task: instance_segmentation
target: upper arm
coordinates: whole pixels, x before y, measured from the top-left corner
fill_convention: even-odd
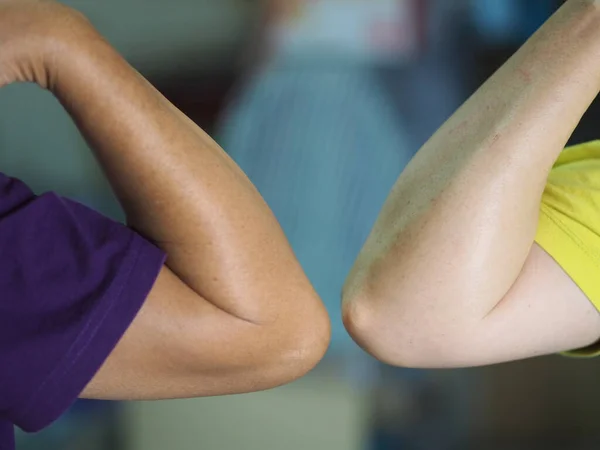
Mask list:
[[[445,352],[448,365],[484,365],[515,360],[584,348],[597,342],[600,338],[600,315],[595,307],[577,285],[563,270],[555,260],[538,245],[534,244],[519,276],[506,295],[486,317],[475,321],[461,333],[456,334]]]
[[[0,408],[3,418],[27,431],[39,431],[60,416],[82,392],[89,397],[110,399],[184,397],[232,393],[266,388],[292,380],[311,369],[322,356],[328,343],[329,322],[321,303],[308,284],[286,285],[287,289],[277,290],[267,285],[260,292],[269,299],[268,318],[262,323],[252,323],[220,310],[187,286],[164,265],[165,254],[131,230],[81,205],[51,193],[36,197],[23,182],[0,175],[0,368]]]
[[[140,312],[115,349],[83,393],[83,397],[105,399],[155,399],[196,397],[247,392],[270,388],[290,381],[306,373],[322,358],[329,341],[329,325],[326,313],[311,292],[299,293],[296,302],[298,309],[269,323],[257,324],[236,317],[218,308],[192,290],[175,276],[168,268],[164,267]]]
[[[416,316],[391,318],[380,311],[365,312],[360,300],[356,303],[350,301],[346,307],[347,327],[358,343],[380,360],[394,365],[435,368],[487,365],[572,350],[592,345],[600,339],[600,314],[573,280],[568,276],[554,259],[536,244],[534,244],[516,281],[493,310],[483,317],[466,310],[455,311],[453,315],[436,315],[434,310]],[[445,301],[442,295],[437,301]]]

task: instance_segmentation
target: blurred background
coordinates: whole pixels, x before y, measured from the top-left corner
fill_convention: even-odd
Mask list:
[[[60,422],[38,436],[18,435],[19,450],[235,450],[324,449],[331,450],[560,449],[579,450],[600,448],[600,414],[599,361],[582,361],[551,357],[493,367],[450,371],[421,371],[383,367],[360,351],[344,333],[339,310],[341,285],[397,176],[419,147],[465,99],[511,55],[560,4],[560,0],[154,0],[64,1],[84,12],[125,57],[183,111],[213,136],[248,174],[274,210],[307,273],[329,308],[333,323],[333,344],[325,360],[312,374],[294,384],[264,393],[188,401],[119,404],[80,401]],[[31,86],[11,86],[0,92],[0,167],[3,172],[23,179],[38,191],[55,190],[122,221],[122,213],[83,139],[53,97]],[[594,104],[573,137],[573,143],[598,138],[599,105]]]

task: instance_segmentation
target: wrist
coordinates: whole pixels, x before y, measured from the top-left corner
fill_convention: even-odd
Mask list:
[[[68,54],[70,45],[90,35],[93,28],[80,13],[57,2],[51,1],[27,0],[0,0],[0,86],[21,82],[36,83],[45,88],[50,87],[57,66],[64,56]]]
[[[70,71],[73,64],[92,49],[94,43],[103,39],[86,18],[78,12],[62,6],[57,17],[50,19],[43,32],[39,46],[40,52],[41,67],[43,71],[43,77],[36,77],[35,81],[42,87],[53,92],[60,87],[60,81],[63,76]]]

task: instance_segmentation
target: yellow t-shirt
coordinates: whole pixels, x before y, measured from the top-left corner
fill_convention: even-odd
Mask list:
[[[566,272],[584,292],[600,312],[600,140],[567,148],[562,153],[550,173],[542,201],[536,242],[557,261]],[[600,342],[592,347],[568,353],[572,356],[600,356]]]

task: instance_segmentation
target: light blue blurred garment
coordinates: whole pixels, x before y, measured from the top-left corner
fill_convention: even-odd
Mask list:
[[[313,63],[303,62],[274,65],[257,74],[244,88],[227,113],[220,134],[220,142],[255,184],[279,220],[299,260],[317,291],[325,301],[333,321],[333,351],[344,351],[354,347],[343,328],[340,311],[340,294],[345,278],[369,233],[392,186],[412,155],[400,120],[368,68],[358,65]]]

